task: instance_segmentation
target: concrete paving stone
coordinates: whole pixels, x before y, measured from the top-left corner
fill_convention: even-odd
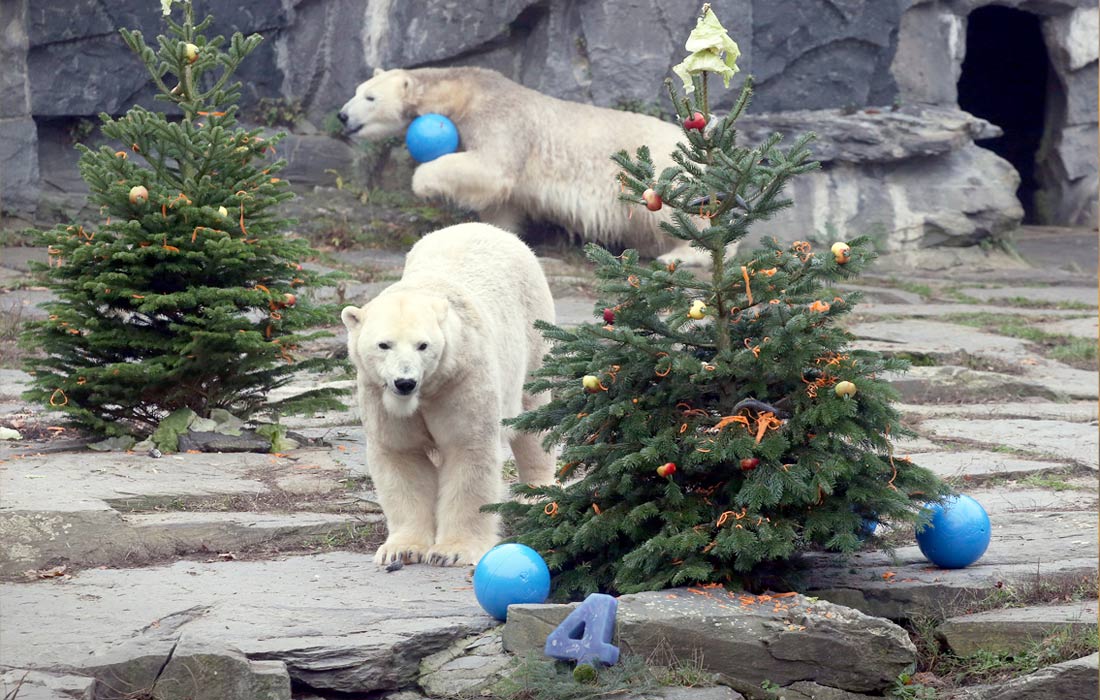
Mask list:
[[[361,515],[318,513],[171,512],[163,513],[129,514],[122,519],[133,528],[139,537],[157,543],[164,541],[182,548],[193,542],[205,543],[210,552],[235,552],[260,544],[277,545],[291,537],[306,539],[326,536],[381,520]],[[176,549],[182,552],[197,550]]]
[[[926,420],[921,425],[922,432],[932,437],[959,438],[988,444],[1005,446],[1028,452],[1071,460],[1095,470],[1100,466],[1100,436],[1095,424],[1048,420],[1003,419],[987,420],[944,418]]]
[[[1097,482],[1095,477],[1053,477],[1067,487],[1060,490],[1047,486],[1043,487],[1023,486],[1019,481],[1010,481],[992,486],[984,487],[980,485],[969,486],[964,483],[958,487],[964,492],[977,500],[991,517],[1006,513],[1045,511],[1061,511],[1084,510],[1092,512],[1097,510],[1098,500]]]
[[[798,569],[787,577],[799,591],[857,609],[867,614],[896,619],[906,618],[915,612],[938,614],[967,595],[985,596],[994,591],[997,583],[1033,579],[1037,575],[1094,576],[1097,568],[1097,515],[1095,511],[1005,513],[992,520],[990,546],[979,561],[963,569],[941,569],[929,563],[915,544],[898,548],[892,555],[878,551],[867,551],[848,556],[830,553],[808,553],[797,562]]]
[[[940,318],[960,314],[992,314],[1031,317],[1038,319],[1044,319],[1081,316],[1082,311],[1078,310],[1054,309],[1019,307],[1009,307],[987,304],[945,303],[941,302],[916,304],[861,302],[852,312],[849,317],[856,322],[882,316],[909,318]]]
[[[21,406],[21,396],[24,391],[30,387],[30,375],[20,370],[5,368],[0,368],[0,400]]]
[[[1025,225],[1011,233],[1011,242],[1018,254],[1032,265],[1030,279],[1046,276],[1053,277],[1049,282],[1054,284],[1065,283],[1065,278],[1079,276],[1087,278],[1079,283],[1087,286],[1089,277],[1093,283],[1097,279],[1098,261],[1098,240],[1096,227],[1066,227]],[[1007,282],[1019,282],[1019,276],[1005,278]]]
[[[21,580],[28,573],[63,565],[71,571],[98,566],[141,565],[176,557],[246,552],[259,548],[265,550],[300,549],[334,538],[362,537],[362,529],[382,520],[377,508],[365,502],[363,512],[354,514],[299,513],[176,512],[123,515],[111,509],[63,512],[14,512],[0,515],[0,579]]]
[[[1100,319],[1095,315],[1090,317],[1047,322],[1034,324],[1036,328],[1048,333],[1096,340],[1098,336],[1098,328],[1100,328]]]
[[[838,284],[835,288],[845,291],[857,291],[863,294],[863,303],[903,304],[908,305],[920,305],[924,303],[924,298],[919,294],[892,287],[885,287],[855,284]]]
[[[855,347],[886,352],[903,352],[925,354],[946,358],[961,354],[978,356],[1023,358],[1033,354],[1027,350],[1027,343],[1020,339],[984,332],[969,326],[924,319],[903,319],[856,323],[849,326],[849,330],[856,338]]]
[[[480,609],[471,590],[468,567],[442,568],[416,564],[388,574],[374,564],[370,555],[339,552],[264,561],[177,562],[169,565],[126,570],[98,569],[83,571],[66,580],[0,584],[5,611],[0,656],[8,666],[42,669],[78,664],[93,668],[99,659],[140,652],[161,640],[200,640],[209,644],[220,643],[240,650],[250,659],[286,662],[291,678],[307,688],[351,692],[404,688],[415,683],[420,660],[460,640],[499,624]]]
[[[46,318],[48,314],[40,305],[53,299],[52,293],[42,287],[22,287],[9,290],[0,295],[0,312],[9,314],[17,312],[22,320],[41,320]]]
[[[1062,462],[1051,462],[1017,457],[1003,453],[975,450],[965,450],[912,454],[908,455],[914,462],[931,470],[938,476],[945,479],[960,479],[964,477],[978,477],[982,478],[1001,477],[1016,477],[1041,471],[1071,467],[1072,465]]]
[[[1007,418],[1052,419],[1071,422],[1090,423],[1096,422],[1098,417],[1098,404],[1094,401],[1079,401],[1060,403],[1041,400],[1030,401],[1001,401],[994,403],[979,403],[952,405],[948,404],[929,405],[900,403],[894,405],[903,415],[927,418],[965,417],[974,418]]]
[[[1023,298],[1038,302],[1046,302],[1050,303],[1069,302],[1097,306],[1097,287],[1058,286],[1028,287],[1024,286],[983,287],[969,287],[958,290],[963,294],[984,301],[989,301],[1002,299]]]
[[[46,264],[48,257],[45,248],[39,246],[8,246],[0,248],[0,258],[3,268],[26,274],[30,274],[30,261]]]
[[[952,617],[943,622],[936,630],[936,636],[944,641],[953,652],[960,656],[969,656],[981,651],[1006,654],[1021,653],[1030,645],[1043,639],[1055,630],[1070,628],[1083,632],[1097,629],[1098,604],[1096,600],[1056,605],[1047,605],[997,609],[973,614]]]
[[[939,451],[947,448],[919,435],[914,437],[901,437],[893,439],[894,455],[906,456],[918,452],[923,453]]]
[[[887,372],[879,376],[899,393],[900,400],[907,403],[942,404],[969,404],[992,401],[1018,400],[1029,398],[1038,398],[1052,401],[1066,398],[1040,380],[1009,375],[996,372],[973,370],[965,367],[952,365],[910,367],[909,371],[898,373]],[[1096,393],[1087,386],[1081,387],[1069,387],[1075,394],[1072,398],[1081,398],[1080,394]]]
[[[857,337],[854,347],[888,353],[914,353],[928,355],[942,362],[960,363],[958,358],[971,357],[985,358],[997,363],[1017,368],[1020,379],[1045,386],[1057,393],[1073,398],[1096,398],[1098,394],[1098,376],[1095,371],[1081,370],[1045,358],[1031,351],[1026,341],[985,332],[969,327],[929,320],[907,320],[858,323],[848,329]]]
[[[169,455],[156,459],[144,454],[99,453],[91,451],[10,459],[0,465],[0,489],[5,495],[0,512],[23,510],[42,511],[84,510],[91,504],[104,500],[134,509],[140,509],[175,499],[263,493],[269,488],[255,475],[273,471],[275,457],[253,453],[227,454]]]

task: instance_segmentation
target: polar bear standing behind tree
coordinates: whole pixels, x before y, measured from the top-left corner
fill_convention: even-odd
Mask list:
[[[438,565],[473,564],[498,541],[497,516],[480,512],[481,506],[503,500],[501,438],[508,437],[521,481],[544,485],[553,479],[554,458],[542,449],[539,435],[505,430],[501,421],[549,402],[549,394],[531,395],[522,390],[531,372],[539,367],[547,346],[534,321],[554,322],[553,299],[540,265],[531,250],[513,234],[479,222],[443,228],[422,238],[410,249],[402,278],[364,306],[347,306],[341,314],[348,331],[349,356],[357,370],[358,402],[367,440],[367,465],[387,522],[388,538],[375,554],[376,563],[425,561]]]
[[[616,243],[637,249],[642,255],[695,261],[700,255],[685,243],[669,236],[658,227],[668,212],[647,212],[620,201],[619,168],[609,157],[620,149],[632,154],[643,144],[649,147],[658,173],[672,163],[670,155],[683,135],[677,126],[649,116],[556,99],[519,85],[494,70],[458,67],[380,71],[361,85],[339,113],[349,135],[355,138],[376,139],[402,135],[410,122],[421,114],[439,113],[453,120],[459,132],[461,150],[420,165],[413,174],[412,189],[419,197],[441,197],[478,212],[482,220],[518,233],[525,217],[556,223],[588,240],[605,244]]]

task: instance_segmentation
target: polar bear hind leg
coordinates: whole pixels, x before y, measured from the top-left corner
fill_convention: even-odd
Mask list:
[[[509,443],[516,462],[519,481],[531,485],[544,485],[552,483],[554,477],[555,461],[553,453],[545,451],[541,444],[544,435],[529,432],[511,431]],[[524,412],[536,409],[552,400],[548,391],[538,395],[523,394],[522,403]]]

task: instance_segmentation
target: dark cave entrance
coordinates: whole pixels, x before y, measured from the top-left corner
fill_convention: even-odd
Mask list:
[[[1025,212],[1024,222],[1032,223],[1038,220],[1035,197],[1039,184],[1037,177],[1036,157],[1043,134],[1051,67],[1038,16],[1012,8],[991,5],[976,9],[968,17],[966,52],[958,85],[958,103],[961,108],[1000,127],[1005,132],[1003,136],[978,142],[1010,162],[1020,174],[1021,180],[1017,193]]]

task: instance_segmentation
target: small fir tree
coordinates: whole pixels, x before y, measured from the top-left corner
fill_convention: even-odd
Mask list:
[[[758,222],[792,203],[781,195],[787,180],[819,166],[809,158],[808,135],[781,151],[778,134],[752,149],[738,145],[735,123],[752,96],[749,81],[726,117],[713,117],[708,108],[707,73],[720,72],[727,82],[735,69],[736,47],[706,5],[687,48],[694,53],[679,67],[690,98],[678,99],[668,86],[685,132],[673,166],[657,174],[647,149],[617,155],[626,202],[674,210],[665,232],[708,252],[713,263],[708,275],[695,276],[672,265],[642,264],[633,250],[616,257],[597,245],[586,248],[600,282],[596,311],[604,321],[567,328],[539,325],[554,345],[529,389],[552,392],[552,402],[512,421],[518,430],[547,431],[546,446],[561,445],[561,465],[555,485],[516,488],[525,500],[495,505],[519,540],[541,552],[552,569],[557,599],[579,597],[595,591],[625,593],[688,584],[727,583],[765,563],[784,559],[813,546],[848,552],[861,548],[873,522],[911,523],[918,519],[921,502],[941,497],[945,487],[928,471],[892,454],[891,436],[907,435],[891,402],[896,396],[880,375],[905,368],[905,363],[848,347],[852,337],[836,325],[860,297],[828,291],[828,284],[854,276],[873,259],[871,243],[863,237],[820,254],[803,241],[784,246],[772,239],[736,262],[726,252]]]
[[[140,32],[121,30],[123,39],[145,64],[160,94],[183,115],[177,119],[136,106],[118,120],[102,113],[102,132],[119,145],[95,150],[81,146],[80,173],[90,187],[89,201],[100,208],[102,222],[64,225],[38,234],[49,253],[48,265],[38,265],[56,299],[46,304],[48,319],[30,324],[23,338],[46,356],[28,361],[34,384],[25,396],[67,412],[72,422],[99,433],[148,435],[167,414],[188,407],[203,417],[218,407],[245,418],[264,406],[268,393],[302,371],[324,371],[336,361],[322,358],[302,359],[295,353],[300,343],[325,334],[307,331],[335,318],[334,308],[310,303],[308,291],[332,280],[302,267],[300,263],[314,253],[306,242],[281,235],[292,222],[279,217],[273,207],[293,195],[276,175],[285,163],[267,157],[284,134],[265,140],[260,131],[239,129],[236,118],[240,84],[229,82],[237,66],[263,40],[259,35],[205,38],[211,16],[196,25],[191,2],[182,2],[182,22],[170,18],[171,0],[163,0],[169,35],[157,37],[157,51],[146,44]],[[339,405],[332,390],[316,390],[269,408],[287,412]]]

